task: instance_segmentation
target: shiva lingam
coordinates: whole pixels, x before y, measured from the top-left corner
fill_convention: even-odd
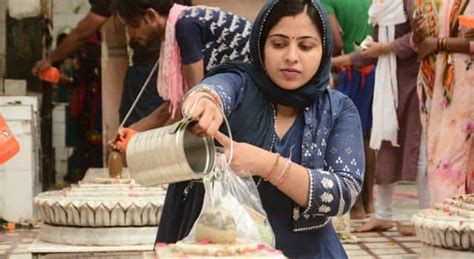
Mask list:
[[[153,244],[160,218],[166,192],[166,186],[146,187],[141,186],[129,177],[122,177],[127,170],[123,167],[122,156],[117,152],[111,152],[108,159],[108,171],[109,177],[99,177],[89,180],[82,180],[77,184],[61,190],[44,192],[35,197],[34,201],[43,223],[40,230],[39,239],[46,242],[77,245],[100,245],[104,246],[119,245],[144,245]]]

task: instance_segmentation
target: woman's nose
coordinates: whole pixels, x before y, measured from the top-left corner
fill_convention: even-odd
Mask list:
[[[290,45],[287,50],[286,57],[285,56],[286,61],[292,64],[297,63],[298,61],[298,51],[297,46]]]

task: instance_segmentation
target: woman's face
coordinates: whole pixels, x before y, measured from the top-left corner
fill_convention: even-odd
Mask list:
[[[270,30],[264,45],[264,58],[265,68],[271,80],[283,89],[288,90],[294,90],[299,88],[306,84],[315,74],[318,70],[322,57],[323,50],[320,36],[315,25],[305,11],[295,16],[288,16],[281,18],[279,22]]]

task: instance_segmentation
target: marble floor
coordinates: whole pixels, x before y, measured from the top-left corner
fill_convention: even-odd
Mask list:
[[[423,244],[415,237],[411,237],[401,236],[394,228],[384,232],[354,233],[359,243],[343,244],[350,259],[375,258],[400,258],[404,259],[419,258],[427,259],[431,258],[454,259],[474,258],[474,253],[453,251],[431,247]],[[38,254],[31,251],[32,245],[35,241],[39,231],[37,228],[29,229],[17,229],[11,232],[0,227],[0,259],[7,258],[19,259],[40,258],[147,258],[151,252],[135,251],[119,251],[112,249],[106,252],[70,253],[48,253]],[[396,189],[394,204],[395,220],[407,225],[418,206],[416,198],[416,189],[414,185],[410,184],[400,184]],[[351,227],[354,228],[364,223],[364,221],[351,221]]]

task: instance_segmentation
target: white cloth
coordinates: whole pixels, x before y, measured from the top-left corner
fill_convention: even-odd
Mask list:
[[[375,199],[375,218],[382,220],[390,221],[392,220],[393,212],[393,199],[396,183],[391,183],[393,184],[379,185],[377,191],[378,189],[377,195]]]
[[[391,53],[380,57],[379,56],[377,64],[375,75],[374,93],[372,109],[373,117],[373,122],[371,134],[370,145],[371,149],[379,150],[383,140],[391,142],[392,146],[398,146],[398,123],[396,111],[398,104],[398,86],[396,70],[396,53]],[[405,13],[403,0],[374,0],[369,10],[369,22],[370,24],[379,26],[378,37],[378,42],[383,43],[393,42],[395,38],[395,25],[406,22],[407,18]]]

